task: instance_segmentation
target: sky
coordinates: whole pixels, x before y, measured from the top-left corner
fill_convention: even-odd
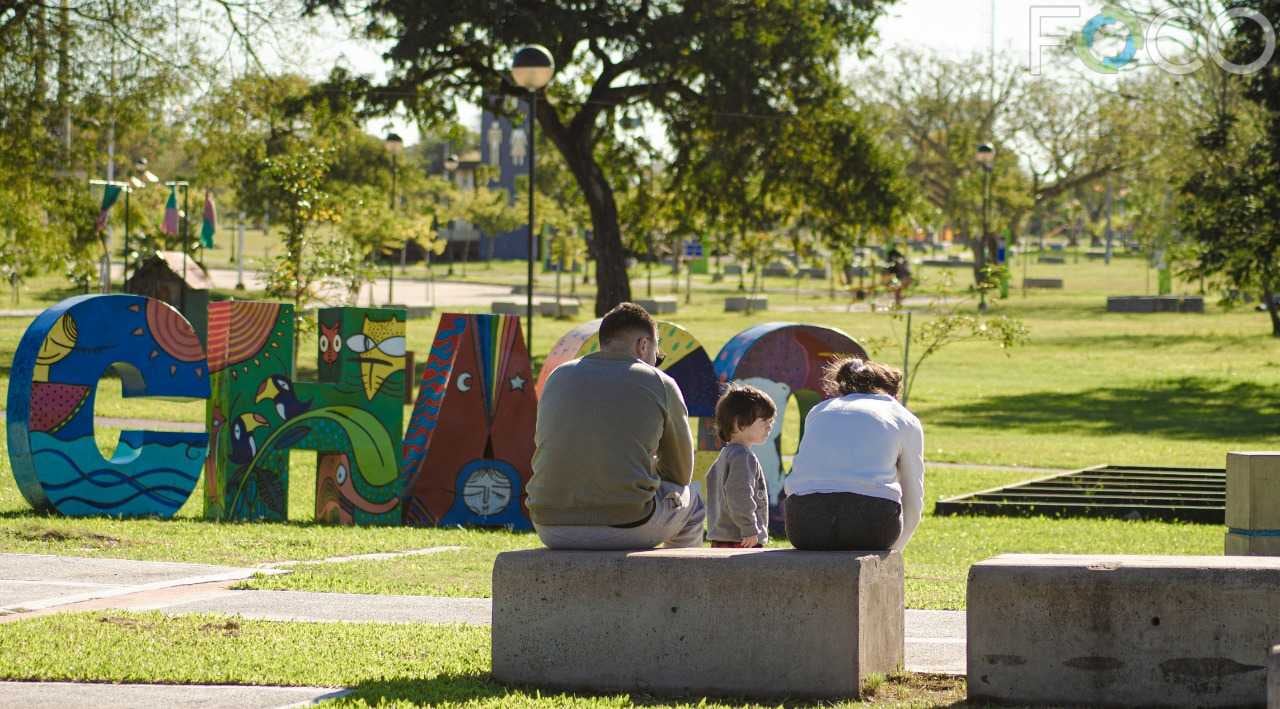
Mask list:
[[[1042,35],[1078,30],[1102,8],[1103,3],[1074,0],[899,0],[876,25],[879,33],[871,60],[897,48],[925,48],[952,59],[986,54],[991,44],[993,26],[996,50],[1031,68],[1036,62],[1032,47],[1038,44],[1032,25],[1043,26]],[[317,78],[324,76],[336,62],[344,62],[355,71],[377,77],[385,75],[386,67],[376,46],[347,39],[344,31],[335,24],[326,21],[307,41],[301,51],[284,51],[293,61],[282,60],[278,54],[266,59],[268,65],[299,70]],[[374,120],[366,129],[378,135],[393,129],[410,145],[418,141],[417,128],[405,119]],[[480,113],[475,106],[460,107],[460,121],[478,130]],[[1046,71],[1078,69],[1053,65],[1065,63],[1066,59],[1054,59],[1047,51],[1042,55]],[[1035,16],[1048,16],[1037,22]]]

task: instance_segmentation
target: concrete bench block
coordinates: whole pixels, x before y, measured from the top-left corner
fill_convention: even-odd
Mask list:
[[[544,316],[555,317],[573,317],[578,314],[580,307],[578,302],[562,300],[558,305],[555,301],[546,301],[537,303],[536,306],[539,313]]]
[[[675,297],[667,296],[660,296],[651,298],[637,298],[632,301],[642,307],[651,314],[660,314],[675,313],[677,310],[677,301]]]
[[[1037,258],[1037,263],[1046,264],[1062,265],[1066,263],[1065,257],[1059,256],[1041,256]]]
[[[496,314],[513,315],[522,316],[526,315],[527,304],[525,302],[505,301],[493,301],[491,304],[491,313]]]
[[[701,548],[639,551],[555,551],[543,549],[499,553],[493,573],[492,668],[497,681],[562,689],[688,696],[807,697],[855,697],[868,674],[892,672],[902,665],[904,649],[903,572],[901,554],[866,552],[811,552],[776,549],[746,550]],[[782,596],[757,592],[763,579],[788,591]]]
[[[1261,557],[1008,555],[974,564],[968,577],[967,656],[968,692],[971,699],[1028,704],[1138,706],[1223,706],[1258,705],[1265,701],[1268,650],[1280,637],[1280,559]]]
[[[724,273],[727,275],[740,275],[743,271],[743,266],[736,264],[726,264],[723,269]]]
[[[1271,648],[1268,659],[1267,682],[1267,705],[1268,709],[1280,709],[1280,644]]]
[[[1061,289],[1065,286],[1062,278],[1025,278],[1023,282],[1024,287],[1029,288],[1056,289]]]
[[[725,298],[725,312],[745,312],[749,308],[752,312],[768,310],[768,300],[767,296],[757,296],[753,297],[741,296],[733,296]]]
[[[1228,530],[1225,539],[1225,554],[1230,555],[1251,555],[1280,556],[1280,452],[1228,452],[1226,466],[1226,498],[1225,521]]]

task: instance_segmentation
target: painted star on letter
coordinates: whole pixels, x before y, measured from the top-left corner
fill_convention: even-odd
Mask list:
[[[518,375],[510,380],[511,390],[523,390],[526,382],[527,381]]]

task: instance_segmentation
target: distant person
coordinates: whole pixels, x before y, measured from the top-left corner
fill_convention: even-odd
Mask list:
[[[558,366],[548,378],[538,404],[532,477],[528,485],[527,504],[534,527],[545,546],[560,549],[642,549],[664,544],[669,547],[701,546],[706,512],[700,497],[689,487],[695,455],[686,406],[676,382],[655,366],[661,361],[656,323],[641,306],[624,302],[605,315],[599,329],[600,351]]]
[[[923,430],[920,421],[896,400],[902,373],[884,364],[848,357],[830,364],[823,381],[829,399],[816,404],[806,417],[803,437],[786,483],[785,524],[788,538],[797,549],[824,550],[903,550],[921,520],[924,490]]]
[[[708,535],[712,547],[745,548],[763,547],[768,541],[769,502],[763,468],[751,448],[767,441],[774,422],[777,407],[767,393],[752,386],[733,386],[721,397],[716,406],[715,419],[720,439],[726,443],[707,475],[707,507]]]
[[[887,264],[884,269],[883,274],[886,285],[892,289],[894,293],[895,305],[901,306],[904,292],[912,284],[912,275],[909,259],[895,248],[887,253]]]

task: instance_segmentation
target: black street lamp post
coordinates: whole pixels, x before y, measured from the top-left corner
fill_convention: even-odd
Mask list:
[[[398,157],[403,148],[403,140],[397,133],[389,132],[386,137],[384,142],[391,156],[391,185],[390,208],[393,213],[396,211],[397,201]],[[388,265],[388,289],[387,304],[389,305],[393,302],[394,276],[394,267]],[[404,266],[404,246],[402,243],[401,254],[401,265]],[[381,247],[376,250],[381,256]]]
[[[984,172],[982,212],[982,233],[980,250],[982,257],[979,261],[979,265],[985,268],[989,256],[988,247],[990,236],[990,210],[992,173],[995,154],[994,148],[988,144],[982,144],[977,149],[975,157]],[[980,297],[979,310],[983,311],[987,310],[985,283],[979,283],[979,289]],[[986,273],[979,273],[979,279],[986,279]]]
[[[548,84],[554,72],[554,61],[549,51],[541,45],[528,45],[517,50],[513,58],[511,73],[514,83],[528,92],[529,102],[529,134],[528,143],[529,163],[528,248],[526,317],[527,323],[526,343],[531,353],[533,348],[533,300],[535,245],[534,229],[535,221],[535,185],[536,108],[537,92]]]

